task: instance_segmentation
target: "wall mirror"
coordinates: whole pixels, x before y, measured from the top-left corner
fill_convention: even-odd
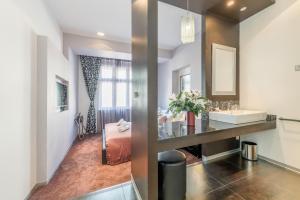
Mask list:
[[[202,45],[202,16],[196,13],[177,7],[162,2],[158,2],[158,61],[157,59],[158,67],[158,106],[160,110],[164,111],[168,110],[169,99],[173,94],[177,94],[181,91],[196,90],[202,92]],[[190,24],[192,31],[186,31]],[[187,17],[191,20],[186,20]]]
[[[235,48],[214,43],[212,45],[212,95],[236,95],[236,61],[236,48]]]

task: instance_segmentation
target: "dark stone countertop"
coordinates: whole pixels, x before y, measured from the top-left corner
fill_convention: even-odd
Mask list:
[[[174,149],[212,142],[226,139],[242,135],[249,134],[272,129],[276,129],[276,121],[262,121],[240,124],[234,124],[226,123],[218,121],[210,120],[202,120],[200,119],[196,121],[195,127],[188,126],[183,122],[172,122],[163,124],[159,126],[158,131],[158,150],[162,151]]]

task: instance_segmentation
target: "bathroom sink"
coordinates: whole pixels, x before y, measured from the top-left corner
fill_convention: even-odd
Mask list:
[[[253,122],[259,121],[266,120],[267,114],[266,112],[261,111],[241,110],[231,110],[229,111],[223,111],[213,112],[209,112],[209,118],[212,120],[235,124],[239,124]]]

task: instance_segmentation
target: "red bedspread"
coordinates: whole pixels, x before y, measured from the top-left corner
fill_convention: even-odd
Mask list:
[[[131,129],[128,130],[124,132],[119,132],[118,128],[120,127],[115,124],[117,123],[112,123],[108,124],[105,124],[106,142],[106,148],[107,164],[111,165],[115,165],[129,161],[130,161],[131,157]]]

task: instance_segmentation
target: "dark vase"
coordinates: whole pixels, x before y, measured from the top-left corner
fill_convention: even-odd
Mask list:
[[[187,125],[190,126],[195,126],[195,114],[192,112],[188,111],[187,113],[186,111],[186,117]]]

